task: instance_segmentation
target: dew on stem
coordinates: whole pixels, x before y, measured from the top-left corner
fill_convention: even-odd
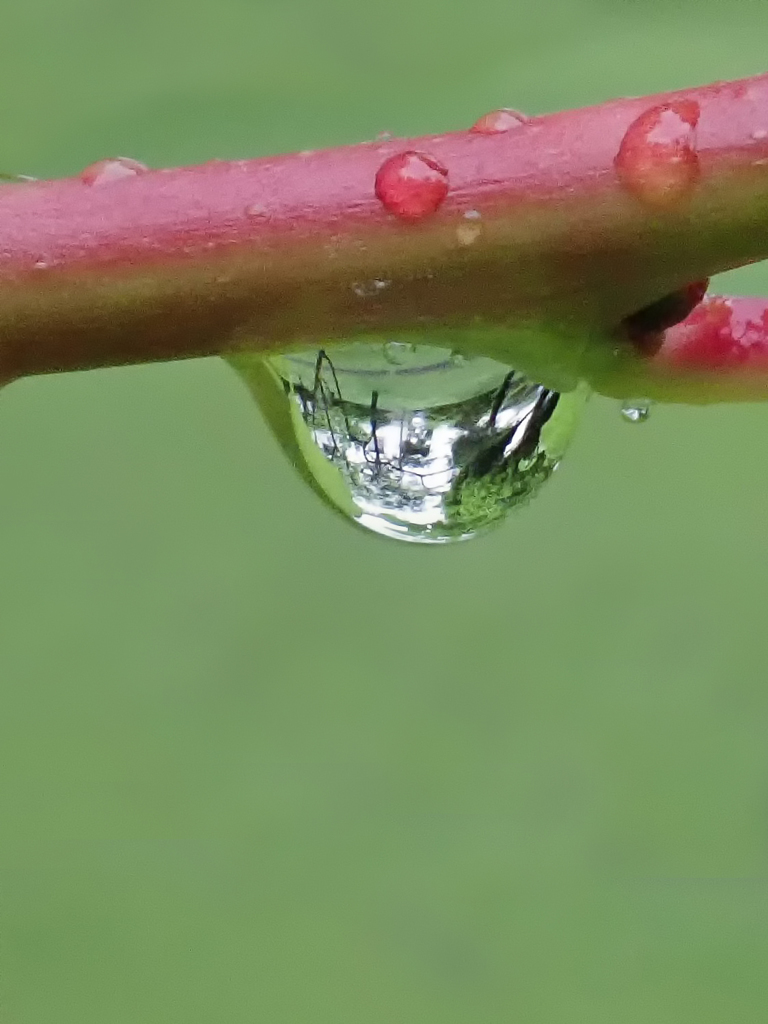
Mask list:
[[[464,213],[463,218],[463,222],[457,227],[456,232],[457,239],[460,245],[465,246],[473,245],[480,237],[482,233],[481,218],[481,214],[476,210],[469,210]]]
[[[699,103],[691,99],[682,99],[660,104],[647,110],[632,122],[623,138],[615,160],[615,167],[620,181],[629,192],[646,205],[660,209],[674,208],[691,194],[700,176],[699,160],[696,145],[696,129],[700,115]]]
[[[421,220],[436,212],[445,199],[449,189],[448,170],[438,161],[429,155],[414,151],[406,151],[389,158],[380,166],[375,179],[375,194],[386,209],[400,219],[413,222]]]
[[[561,395],[494,360],[482,357],[457,357],[450,349],[393,340],[382,342],[358,340],[326,348],[289,352],[267,359],[252,355],[232,360],[252,388],[281,444],[306,481],[329,504],[359,525],[388,538],[435,545],[465,539],[500,523],[509,512],[531,498],[555,470],[574,428],[584,399],[583,390]]]
[[[383,279],[374,279],[369,281],[355,282],[351,285],[353,293],[359,298],[369,298],[379,294],[391,285],[390,281]]]
[[[149,170],[145,164],[127,157],[117,157],[99,161],[90,165],[80,172],[79,178],[84,184],[97,186],[107,184],[125,178],[133,177]]]
[[[503,133],[526,125],[530,119],[520,112],[511,108],[502,108],[488,113],[483,116],[474,123],[470,129],[471,133],[490,135]]]

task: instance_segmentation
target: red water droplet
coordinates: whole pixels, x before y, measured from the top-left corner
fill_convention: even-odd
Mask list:
[[[683,99],[662,104],[645,111],[627,129],[615,160],[615,166],[620,180],[626,188],[647,205],[663,209],[675,206],[690,194],[700,175],[699,159],[696,147],[696,129],[700,114],[699,104],[695,100]]]
[[[471,126],[470,132],[481,134],[496,134],[503,133],[529,123],[529,118],[520,112],[511,108],[502,108],[486,114]]]
[[[415,222],[432,214],[441,206],[448,192],[448,171],[442,164],[432,157],[416,151],[405,151],[390,158],[383,163],[376,174],[375,191],[377,197],[389,212],[403,219]]]
[[[124,178],[138,175],[147,171],[148,167],[138,161],[124,157],[117,157],[99,161],[86,167],[79,175],[82,182],[89,185],[101,185]]]

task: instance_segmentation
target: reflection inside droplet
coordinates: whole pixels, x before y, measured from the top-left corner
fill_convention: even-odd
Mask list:
[[[239,357],[234,363],[251,386],[282,445],[306,480],[327,502],[360,525],[388,537],[420,543],[441,543],[468,538],[498,523],[513,509],[528,500],[556,468],[573,430],[586,393],[580,389],[563,395],[536,383],[502,363],[484,357],[460,356],[449,349],[391,340],[357,341],[267,358]]]
[[[652,403],[649,399],[640,398],[625,401],[621,405],[620,411],[623,419],[627,422],[634,424],[643,423],[647,421],[650,415]]]

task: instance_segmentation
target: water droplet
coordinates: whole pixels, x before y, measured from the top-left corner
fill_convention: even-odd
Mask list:
[[[128,177],[132,177],[148,172],[148,167],[142,163],[126,157],[118,157],[100,161],[90,165],[83,170],[79,176],[82,182],[89,185],[102,185]]]
[[[375,194],[389,212],[405,220],[416,222],[436,212],[445,199],[449,189],[447,168],[430,156],[416,151],[408,151],[397,154],[385,161],[378,170],[375,181]]]
[[[699,179],[700,171],[696,142],[696,129],[700,114],[698,102],[688,99],[681,99],[658,105],[645,111],[628,127],[614,162],[618,176],[625,188],[647,205],[661,209],[674,207],[689,196]]]
[[[479,238],[482,232],[481,226],[476,225],[460,225],[457,229],[456,233],[459,244],[463,246],[469,246],[475,243]]]
[[[765,140],[768,136],[768,130],[764,129],[756,129],[751,133],[751,137],[754,141],[758,141]]]
[[[40,270],[48,268],[49,264],[46,260],[39,260],[34,263],[34,268]]]
[[[381,131],[375,136],[375,141],[379,142],[388,141],[392,139],[393,137],[392,133],[388,131]]]
[[[254,203],[245,208],[245,212],[246,216],[252,218],[260,218],[268,216],[268,208],[262,204]]]
[[[337,344],[327,349],[290,352],[266,359],[254,355],[236,357],[233,361],[255,394],[283,447],[306,481],[330,505],[361,526],[391,538],[420,543],[443,543],[464,539],[501,522],[510,511],[527,501],[555,470],[574,428],[585,396],[581,391],[559,395],[494,360],[481,357],[457,360],[451,349],[391,339],[385,343],[371,339]]]
[[[363,282],[354,282],[352,285],[352,290],[357,297],[364,298],[368,298],[376,295],[388,288],[391,284],[390,281],[382,279],[374,279],[374,280]]]
[[[501,108],[486,114],[473,124],[469,131],[479,134],[500,134],[525,125],[529,123],[530,119],[522,113],[511,108]]]
[[[633,424],[644,423],[649,419],[652,403],[650,399],[631,399],[622,403],[620,411],[622,416],[625,421]]]
[[[479,238],[482,232],[481,222],[481,214],[476,210],[469,210],[464,213],[464,223],[460,224],[456,231],[457,239],[461,245],[466,246],[474,244]]]

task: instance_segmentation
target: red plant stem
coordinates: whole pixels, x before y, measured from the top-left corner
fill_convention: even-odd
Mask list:
[[[479,321],[496,325],[541,324],[600,335],[613,331],[622,318],[683,284],[768,256],[768,74],[754,78],[543,116],[499,134],[458,133],[408,140],[392,139],[319,152],[155,171],[93,185],[77,178],[0,186],[0,373],[2,377],[222,353],[245,348],[260,351],[365,332],[472,326]],[[695,101],[701,109],[695,136],[701,174],[689,199],[668,208],[655,208],[635,197],[620,180],[614,162],[628,127],[651,106],[676,100]],[[416,224],[389,213],[375,194],[375,177],[384,160],[406,150],[417,150],[448,169],[449,191],[438,211]]]
[[[768,398],[768,300],[755,298],[708,296],[683,322],[666,330],[659,350],[652,358],[636,360],[632,369],[625,367],[616,377],[620,395],[625,397],[642,395],[663,400],[683,397],[688,401],[758,400]],[[612,391],[610,383],[605,379],[603,390]]]

